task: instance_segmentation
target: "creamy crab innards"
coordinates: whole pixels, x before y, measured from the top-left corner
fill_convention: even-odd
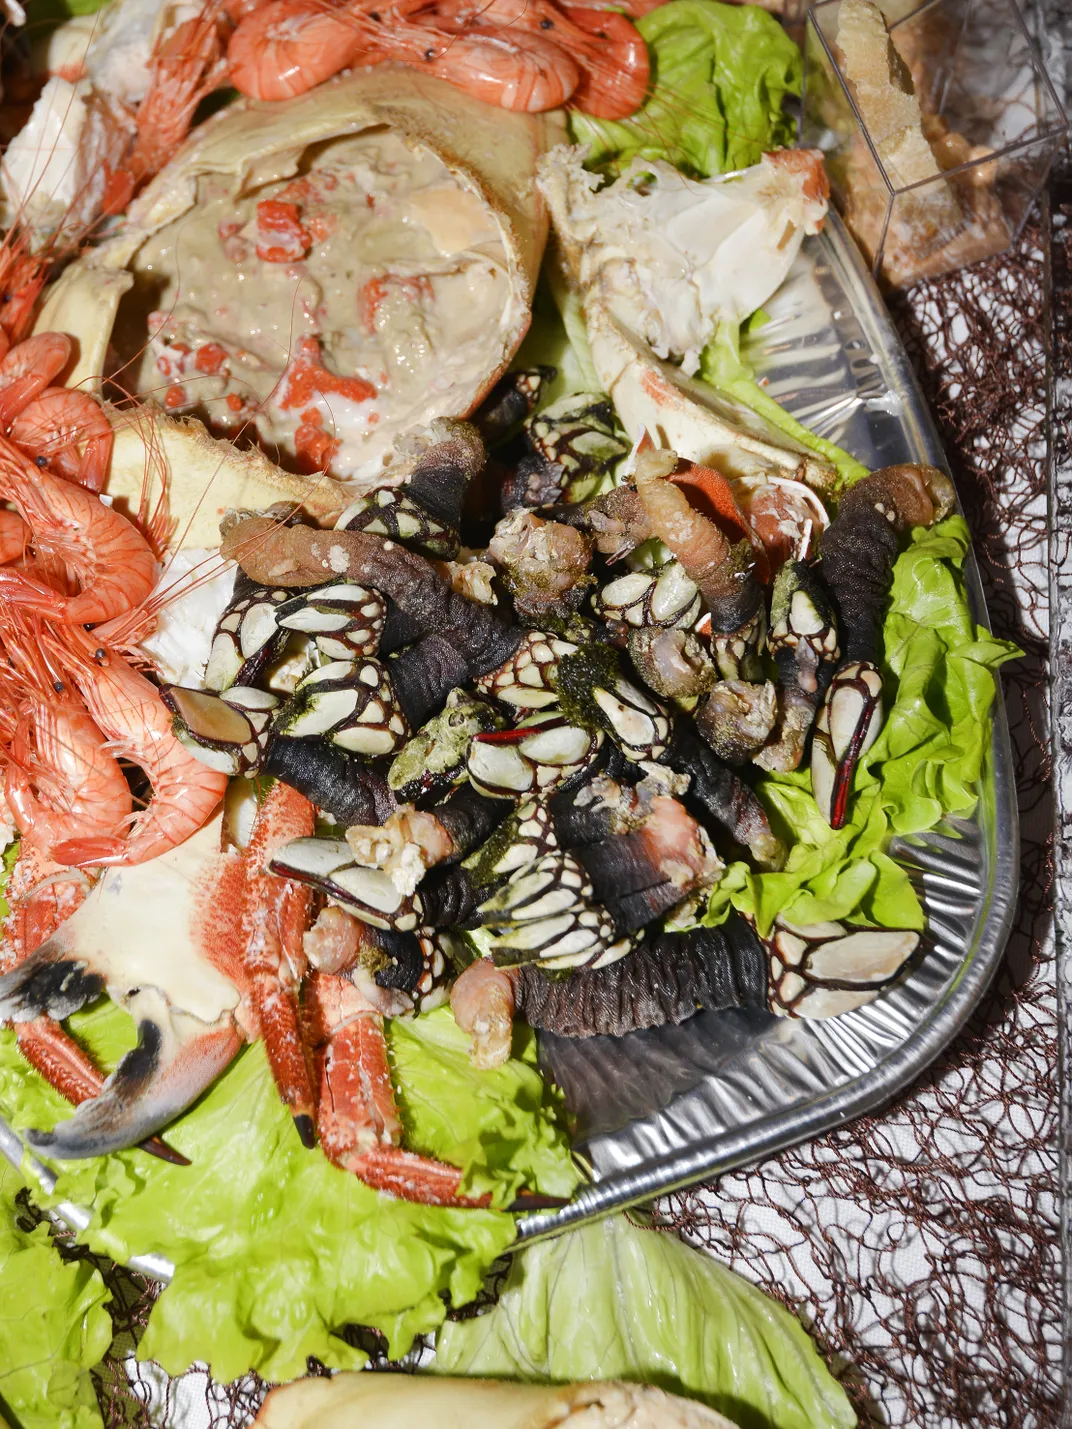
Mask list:
[[[391,459],[393,438],[424,419],[430,402],[471,386],[499,363],[509,299],[509,270],[501,231],[483,198],[431,151],[382,128],[319,145],[302,173],[238,191],[233,175],[205,174],[197,179],[197,205],[147,239],[130,264],[137,282],[122,306],[116,332],[120,353],[137,352],[135,387],[176,412],[197,411],[221,434],[253,423],[262,444],[286,464],[352,478],[373,474]]]

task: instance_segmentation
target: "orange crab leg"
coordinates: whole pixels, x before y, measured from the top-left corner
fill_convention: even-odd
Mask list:
[[[297,990],[304,968],[303,935],[308,927],[312,890],[266,871],[271,858],[283,844],[294,838],[311,836],[316,822],[313,807],[300,793],[278,781],[266,796],[258,812],[244,859],[246,870],[246,894],[243,927],[243,968],[248,981],[248,994],[280,1096],[290,1110],[303,1145],[311,1148],[315,1143],[315,1098],[300,1026]]]
[[[469,1198],[458,1195],[462,1174],[459,1168],[404,1150],[396,1144],[402,1131],[391,1080],[382,1016],[367,1006],[358,991],[343,977],[317,972],[309,981],[310,1032],[322,1042],[318,1058],[320,1077],[319,1129],[322,1151],[335,1165],[358,1176],[366,1184],[405,1200],[424,1204],[475,1207],[490,1205],[490,1196]]]

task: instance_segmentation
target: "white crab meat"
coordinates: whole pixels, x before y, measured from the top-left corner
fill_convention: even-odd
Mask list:
[[[119,167],[129,144],[133,123],[128,113],[98,93],[86,79],[73,83],[57,75],[47,81],[25,126],[10,143],[0,164],[0,222],[7,227],[17,220],[36,234],[47,235],[65,228],[83,234],[101,213],[108,170]]]
[[[821,160],[806,152],[764,155],[759,164],[740,172],[700,181],[687,177],[664,161],[635,159],[616,182],[596,192],[594,177],[583,168],[583,150],[560,146],[541,160],[539,181],[559,233],[579,251],[575,260],[581,286],[606,298],[619,321],[645,339],[660,358],[678,357],[686,375],[697,371],[701,351],[721,321],[737,323],[762,306],[783,282],[805,236],[819,232],[828,208]]]
[[[167,596],[157,615],[154,631],[140,642],[139,648],[150,657],[163,682],[188,688],[203,689],[205,672],[216,627],[231,598],[237,564],[223,558],[215,551],[194,548],[180,551],[171,556],[162,570],[151,598],[155,601]]]

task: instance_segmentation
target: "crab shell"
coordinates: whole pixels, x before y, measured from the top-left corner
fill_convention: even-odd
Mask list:
[[[593,291],[582,302],[593,365],[631,439],[637,441],[645,431],[658,434],[660,444],[671,448],[683,457],[718,470],[732,480],[796,479],[819,491],[833,490],[837,475],[832,465],[785,434],[741,402],[711,386],[689,378],[671,364],[658,358],[642,340],[627,330],[612,313],[608,304]]]
[[[406,68],[384,65],[327,83],[294,100],[275,104],[239,99],[197,128],[180,152],[132,205],[120,232],[72,263],[46,295],[35,331],[62,331],[74,338],[77,360],[66,384],[98,391],[120,303],[136,280],[128,268],[144,241],[195,205],[198,177],[208,173],[234,175],[236,187],[296,173],[305,150],[326,140],[384,126],[394,129],[409,146],[430,149],[463,185],[480,196],[497,223],[506,256],[510,295],[500,322],[498,360],[486,370],[430,399],[424,420],[470,413],[507,367],[531,321],[531,300],[547,234],[547,212],[534,184],[536,161],[542,151],[560,139],[561,116],[509,113],[484,104],[445,83]],[[170,472],[172,513],[179,519],[177,544],[188,547],[218,545],[218,516],[228,508],[262,509],[276,500],[297,499],[317,518],[339,513],[350,500],[334,482],[285,473],[257,452],[240,452],[228,442],[213,440],[198,421],[145,416],[135,423],[112,414],[118,433],[108,492],[137,500],[150,452],[158,455]],[[207,488],[211,499],[197,506]]]

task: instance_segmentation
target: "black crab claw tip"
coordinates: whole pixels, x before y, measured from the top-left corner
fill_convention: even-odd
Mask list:
[[[293,1114],[293,1121],[303,1147],[310,1150],[315,1149],[316,1143],[315,1126],[312,1117],[304,1113]]]
[[[183,1155],[158,1137],[154,1136],[140,1143],[139,1149],[160,1160],[176,1166],[187,1167],[192,1164],[191,1160]]]
[[[46,1015],[58,1020],[63,1020],[99,996],[105,986],[103,976],[88,971],[85,964],[73,959],[51,956],[47,941],[13,970],[0,978],[0,1019],[18,1022]]]

